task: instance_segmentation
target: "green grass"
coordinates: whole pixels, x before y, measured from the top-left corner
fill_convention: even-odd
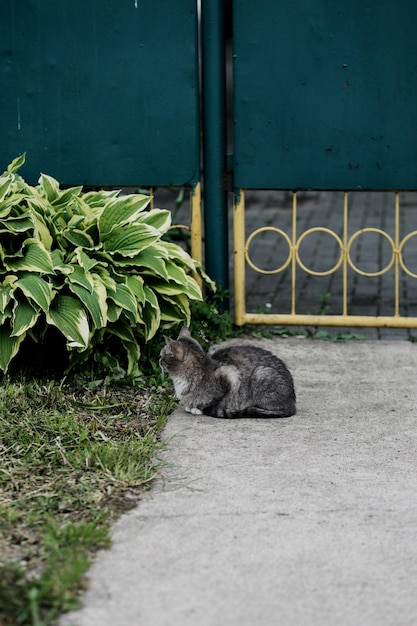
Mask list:
[[[167,415],[174,407],[173,394],[162,387],[145,385],[105,386],[95,390],[52,381],[42,382],[32,379],[12,380],[5,377],[0,385],[0,626],[20,625],[43,626],[54,624],[61,613],[77,606],[77,597],[92,554],[99,548],[108,545],[108,530],[112,521],[123,512],[135,505],[143,491],[156,475],[160,465],[158,454],[161,448],[158,436]]]

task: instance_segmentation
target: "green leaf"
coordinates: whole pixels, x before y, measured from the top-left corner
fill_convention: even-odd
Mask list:
[[[12,336],[18,337],[34,326],[39,317],[40,307],[35,308],[30,305],[27,301],[17,301],[16,299],[12,318],[13,328]]]
[[[133,293],[139,302],[143,304],[146,298],[144,290],[144,281],[142,277],[137,275],[128,275],[126,278],[126,284],[131,292]]]
[[[166,269],[166,265],[164,259],[159,254],[155,245],[152,245],[135,256],[131,258],[118,260],[118,266],[129,265],[136,268],[145,268],[151,271],[147,273],[155,274],[167,280],[168,280],[168,273]]]
[[[133,257],[156,241],[160,238],[160,234],[157,230],[150,226],[145,224],[136,224],[126,226],[116,227],[107,235],[103,239],[103,247],[105,251],[111,254],[118,254],[129,257]]]
[[[197,262],[185,251],[179,246],[170,242],[163,242],[169,255],[169,258],[174,262],[179,262],[183,266],[188,269],[192,271],[197,271]]]
[[[128,224],[136,221],[137,216],[142,212],[149,203],[151,199],[150,197],[142,194],[132,194],[115,198],[107,203],[99,219],[98,225],[101,236],[108,234],[116,227]]]
[[[53,242],[53,238],[47,225],[44,220],[43,216],[33,209],[32,212],[32,218],[34,225],[34,233],[37,238],[42,242],[46,249],[46,250],[50,251],[52,247]]]
[[[92,249],[96,246],[91,236],[84,231],[79,229],[74,229],[69,230],[69,229],[63,231],[62,234],[70,243],[77,247],[82,247],[88,249]]]
[[[158,300],[154,292],[145,284],[144,289],[146,297],[146,305],[143,310],[142,316],[146,331],[145,334],[145,339],[148,341],[154,336],[160,325],[161,318],[161,314]]]
[[[189,324],[190,316],[189,306],[188,309],[188,314],[186,314],[182,307],[178,307],[174,301],[165,297],[162,303],[161,301],[161,321],[166,323],[163,325],[167,327],[167,321],[170,325],[174,325],[178,323],[184,323],[187,325]],[[186,301],[188,305],[188,301],[186,300]]]
[[[15,173],[25,163],[25,153],[23,153],[23,154],[17,157],[11,162],[7,168],[7,173]]]
[[[14,256],[8,256],[4,258],[4,266],[10,271],[29,271],[44,274],[52,274],[54,273],[52,260],[50,254],[39,240],[33,239],[26,239],[20,252]]]
[[[42,173],[38,181],[41,190],[44,191],[45,195],[49,202],[53,202],[54,200],[58,198],[60,190],[58,181],[56,181],[53,177],[43,174]]]
[[[11,336],[11,330],[7,323],[4,323],[0,328],[0,369],[4,372],[6,372],[10,363],[10,362],[17,353],[18,352],[20,343],[22,342],[25,336],[24,334],[17,337]]]
[[[68,282],[71,288],[71,283],[80,285],[91,294],[94,289],[94,280],[92,275],[88,270],[87,272],[81,267],[77,265],[71,264],[72,272],[68,276]]]
[[[13,289],[10,283],[6,283],[6,281],[1,285],[0,286],[0,313],[3,313],[8,305],[11,299],[11,293]]]
[[[136,343],[135,335],[129,320],[125,317],[121,317],[117,322],[108,327],[109,333],[113,334],[122,339],[131,343]]]
[[[1,219],[0,223],[2,227],[0,232],[6,232],[19,233],[24,232],[30,230],[34,228],[34,224],[31,217],[29,213],[24,214],[19,216],[8,216],[7,219]]]
[[[138,323],[138,307],[136,298],[134,294],[128,286],[121,284],[116,283],[114,290],[108,292],[108,297],[114,302],[130,313],[130,317],[134,323]]]
[[[105,327],[107,324],[107,292],[105,287],[96,274],[93,282],[94,286],[94,290],[90,291],[78,284],[72,284],[70,287],[72,292],[79,297],[80,300],[89,311],[95,327],[97,329]]]
[[[144,211],[137,219],[138,222],[145,223],[157,229],[160,233],[164,233],[168,230],[171,225],[171,212],[167,210],[161,209],[153,209],[148,211]]]
[[[0,177],[0,202],[2,202],[7,195],[9,193],[12,191],[13,181],[11,176],[7,176],[5,177]]]
[[[81,248],[78,248],[75,252],[77,260],[80,265],[85,271],[89,271],[90,270],[97,265],[98,261],[95,260],[90,258]]]
[[[53,292],[52,285],[36,274],[24,273],[14,284],[15,288],[19,288],[29,300],[33,300],[45,313],[49,308],[53,298]]]
[[[58,295],[54,300],[52,306],[46,313],[47,322],[57,327],[66,338],[70,348],[78,348],[85,349],[88,347],[89,333],[89,327],[87,315],[84,308],[78,300],[70,296],[62,296]]]
[[[170,281],[171,280],[184,288],[182,290],[187,293],[188,296],[193,299],[200,300],[202,299],[202,295],[200,287],[194,279],[186,274],[184,270],[170,261],[167,264],[167,269]]]
[[[67,204],[69,202],[73,201],[74,198],[80,196],[82,190],[82,186],[76,186],[78,187],[73,187],[59,192],[58,196],[55,199],[52,203],[55,206],[59,205],[59,206]]]

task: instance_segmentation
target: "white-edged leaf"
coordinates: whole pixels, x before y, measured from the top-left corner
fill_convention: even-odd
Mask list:
[[[142,312],[142,318],[145,325],[145,339],[148,341],[154,336],[160,325],[161,319],[161,314],[158,299],[152,289],[145,284],[144,288],[146,299],[146,303]]]
[[[105,235],[111,232],[115,227],[125,225],[136,221],[137,216],[144,210],[152,198],[143,194],[131,194],[112,199],[106,204],[99,218],[98,225],[101,236]]]
[[[143,304],[146,298],[144,290],[144,281],[141,276],[129,274],[126,278],[126,284],[130,290],[135,296],[138,301]]]
[[[68,283],[71,288],[71,284],[77,284],[81,286],[90,293],[92,293],[95,287],[94,280],[92,275],[89,271],[85,271],[82,267],[72,264],[72,272],[68,276]]]
[[[25,162],[25,159],[26,153],[24,153],[14,159],[8,166],[6,171],[8,172],[6,173],[15,173],[21,167],[22,167]]]
[[[11,335],[11,330],[8,323],[4,323],[4,324],[0,326],[0,369],[5,373],[7,370],[10,362],[17,353],[18,352],[20,343],[24,340],[25,334],[23,334],[17,337]]]
[[[11,216],[9,215],[6,219],[2,219],[1,221],[2,229],[1,227],[2,232],[22,233],[26,231],[34,229],[34,223],[30,214],[27,212],[18,216]]]
[[[93,281],[94,287],[94,291],[89,291],[79,284],[73,284],[69,286],[71,290],[80,300],[88,310],[90,314],[96,329],[102,328],[107,325],[107,292],[105,287],[96,274]]]
[[[11,193],[13,186],[13,181],[11,176],[6,176],[4,177],[0,177],[0,201],[1,203],[10,191]]]
[[[75,252],[76,257],[80,266],[86,271],[90,271],[93,267],[97,265],[98,261],[95,260],[89,257],[81,248],[77,248]]]
[[[36,307],[36,309],[26,301],[17,301],[16,299],[13,309],[12,323],[13,325],[12,336],[16,337],[20,336],[35,325],[39,317],[40,311],[40,307]]]
[[[62,234],[67,240],[75,246],[84,248],[88,249],[92,249],[95,247],[95,243],[90,235],[84,231],[79,229],[74,228],[72,229],[63,230]]]
[[[60,190],[58,181],[52,177],[48,175],[42,173],[39,179],[39,187],[44,193],[49,202],[53,202],[59,195]]]
[[[120,254],[121,256],[132,257],[138,254],[159,239],[160,235],[159,231],[148,225],[144,224],[131,224],[124,226],[118,226],[113,229],[111,233],[103,237],[103,249],[110,254]]]
[[[156,275],[168,280],[168,275],[164,258],[160,256],[155,249],[156,245],[152,245],[133,257],[121,259],[116,263],[120,266],[129,265],[136,268],[145,268],[146,271],[152,275]]]
[[[145,223],[157,229],[162,234],[168,230],[171,225],[171,212],[167,210],[163,209],[154,209],[142,212],[137,219],[138,222]]]
[[[115,289],[111,291],[108,291],[108,298],[112,300],[116,304],[122,307],[125,312],[129,312],[131,314],[130,317],[135,324],[138,320],[138,306],[136,298],[134,294],[128,286],[119,283],[115,283]]]
[[[53,274],[54,272],[52,260],[50,254],[40,240],[32,239],[26,239],[20,252],[13,256],[5,256],[3,262],[7,270],[12,271],[27,271],[45,274]]]
[[[48,311],[54,295],[52,285],[36,274],[29,273],[25,273],[14,282],[14,288],[20,288],[21,290],[28,299],[34,301],[44,312]]]
[[[51,307],[46,313],[47,322],[57,327],[66,338],[70,348],[76,348],[85,349],[88,347],[89,333],[89,327],[88,318],[85,309],[77,299],[70,296],[65,296],[58,295],[55,298]]]
[[[202,295],[200,287],[194,279],[188,275],[186,273],[181,267],[170,261],[167,264],[167,269],[169,280],[177,284],[182,286],[183,290],[190,298],[198,300],[202,300]]]

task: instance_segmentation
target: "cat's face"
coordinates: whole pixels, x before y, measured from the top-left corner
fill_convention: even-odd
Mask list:
[[[183,327],[179,334],[177,340],[172,339],[165,337],[166,344],[162,349],[160,353],[160,359],[159,363],[162,370],[168,372],[171,376],[180,375],[185,372],[195,361],[198,355],[200,358],[205,356],[204,352],[198,343],[192,338],[188,327]]]

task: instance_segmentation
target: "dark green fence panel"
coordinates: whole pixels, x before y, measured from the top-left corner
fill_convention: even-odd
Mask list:
[[[199,178],[199,133],[197,17],[195,0],[52,0],[10,0],[3,9],[0,24],[0,120],[1,160],[3,165],[22,152],[27,152],[27,162],[22,172],[29,182],[37,181],[40,169],[67,184],[112,185],[193,185]]]
[[[417,4],[412,0],[381,0],[374,2],[359,0],[273,0],[258,2],[251,0],[234,0],[234,105],[235,127],[234,182],[236,187],[306,189],[417,189]]]

